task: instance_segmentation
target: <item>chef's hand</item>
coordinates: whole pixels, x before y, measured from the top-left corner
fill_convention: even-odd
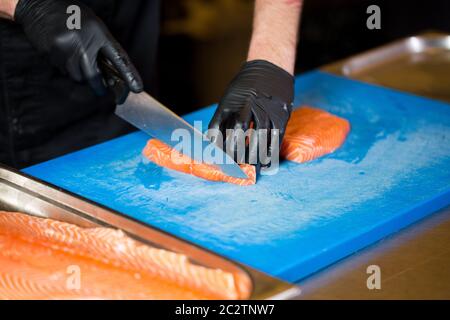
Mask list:
[[[110,33],[102,21],[86,6],[76,0],[19,0],[15,10],[14,20],[23,26],[25,33],[33,45],[42,53],[48,54],[52,63],[63,71],[68,73],[74,81],[87,81],[98,95],[104,95],[107,91],[97,64],[97,57],[101,54],[112,64],[126,83],[131,91],[138,93],[144,89],[140,76],[130,60],[127,54]],[[80,29],[70,30],[67,23],[70,16],[67,12],[68,6],[77,5],[81,10],[81,22]]]
[[[280,155],[275,153],[274,143],[276,139],[280,148],[292,108],[294,89],[294,77],[283,69],[265,60],[255,60],[246,63],[231,83],[221,101],[209,126],[210,135],[212,141],[217,141],[218,137],[217,133],[221,133],[224,140],[224,148],[234,151],[234,159],[239,163],[248,163],[255,164],[258,168],[270,165],[271,157]],[[226,136],[226,129],[241,129],[245,132],[250,128],[255,130],[250,138],[250,143],[247,143],[245,154],[236,152],[238,134]],[[258,133],[264,134],[265,130],[267,134],[266,144],[262,144],[264,139]],[[233,149],[228,148],[231,142]]]

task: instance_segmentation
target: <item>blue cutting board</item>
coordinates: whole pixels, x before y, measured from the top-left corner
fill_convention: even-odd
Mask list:
[[[450,203],[450,105],[411,95],[318,72],[313,72],[298,77],[296,83],[296,105],[307,104],[322,108],[351,121],[352,130],[344,146],[333,154],[306,164],[283,162],[277,176],[262,176],[254,186],[245,187],[206,181],[146,163],[140,155],[148,137],[142,133],[135,133],[29,168],[25,172],[217,252],[242,263],[289,281],[295,281],[364,247],[400,229]],[[207,124],[215,108],[209,107],[186,116],[187,121],[202,120]]]

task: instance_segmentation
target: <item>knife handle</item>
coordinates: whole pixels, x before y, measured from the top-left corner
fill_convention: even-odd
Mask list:
[[[128,96],[130,91],[128,87],[125,82],[109,60],[100,54],[97,61],[98,62],[98,66],[103,76],[103,78],[107,86],[111,91],[114,95],[115,99],[117,105],[120,105],[124,103]]]

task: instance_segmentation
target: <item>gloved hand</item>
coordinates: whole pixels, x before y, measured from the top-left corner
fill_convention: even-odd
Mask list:
[[[19,0],[15,12],[14,20],[23,26],[25,33],[33,45],[42,53],[48,54],[53,65],[59,67],[63,72],[67,72],[74,81],[87,81],[98,95],[104,95],[107,90],[97,64],[97,57],[101,54],[111,63],[125,81],[131,91],[138,93],[143,90],[143,83],[136,69],[123,49],[110,33],[102,21],[86,6],[76,0]],[[81,10],[81,29],[68,30],[67,21],[70,16],[67,12],[68,6],[77,5]]]
[[[274,143],[276,138],[280,147],[292,109],[294,90],[294,78],[285,70],[267,61],[261,60],[254,60],[244,64],[238,75],[234,78],[220,102],[213,118],[209,125],[209,131],[211,140],[217,143],[218,131],[222,133],[223,140],[225,150],[234,150],[233,156],[238,163],[248,163],[257,165],[258,170],[261,166],[269,166],[272,156],[280,156],[275,154]],[[246,146],[245,154],[236,152],[239,134],[226,136],[226,129],[241,129],[245,132],[250,128],[255,130]],[[266,128],[267,138],[266,143],[262,143],[264,139],[259,134]],[[230,149],[230,143],[234,145]]]

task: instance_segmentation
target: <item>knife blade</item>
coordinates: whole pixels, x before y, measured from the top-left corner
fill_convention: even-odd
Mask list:
[[[205,162],[219,167],[226,175],[244,179],[248,178],[237,163],[220,147],[210,142],[204,134],[145,92],[137,93],[130,92],[124,103],[117,106],[115,112],[118,116],[149,135],[160,140],[175,149],[180,144],[180,140],[174,140],[172,136],[175,129],[184,129],[193,140],[190,142],[191,150],[184,148],[180,150],[177,148],[181,153],[199,162]],[[207,151],[213,151],[215,160],[220,159],[220,163],[216,163],[203,156],[205,148],[211,148]],[[201,146],[201,152],[194,150],[195,146]]]
[[[110,62],[101,54],[98,58],[98,65],[103,75],[106,84],[114,94],[117,106],[115,112],[118,116],[149,135],[160,140],[170,146],[177,149],[181,153],[199,162],[203,162],[217,166],[226,174],[233,177],[245,179],[248,178],[237,163],[221,148],[212,142],[199,131],[158,101],[145,92],[137,93],[130,92],[125,82]],[[183,148],[180,151],[178,147],[179,141],[172,139],[172,133],[177,129],[184,129],[192,139],[191,144],[191,150]],[[210,161],[212,157],[203,157],[203,151],[207,148],[211,153],[214,152],[214,160],[221,160],[219,161]],[[199,145],[201,146],[200,152],[194,149]]]

